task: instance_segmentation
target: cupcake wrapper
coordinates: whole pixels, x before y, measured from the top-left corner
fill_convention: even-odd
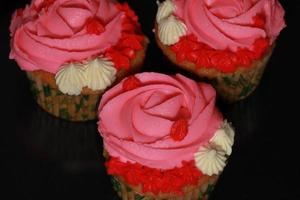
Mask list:
[[[57,89],[53,88],[48,84],[44,82],[37,76],[27,71],[27,76],[30,81],[30,87],[34,97],[41,108],[42,107],[45,111],[57,117],[68,120],[73,121],[84,121],[96,119],[97,115],[97,106],[99,101],[100,95],[98,94],[80,95],[74,96],[66,95],[62,93]]]
[[[213,190],[217,180],[217,177],[208,180],[200,184],[201,185],[185,192],[183,196],[168,195],[160,196],[155,196],[147,194],[142,194],[138,192],[133,188],[119,180],[118,177],[112,176],[111,177],[111,181],[114,189],[122,200],[208,200],[208,199],[210,195]]]
[[[269,59],[272,51],[261,60],[256,62],[256,66],[253,67],[249,69],[241,70],[231,74],[222,74],[214,79],[211,80],[219,96],[229,102],[234,102],[240,100],[241,100],[247,97],[256,89],[260,82]]]

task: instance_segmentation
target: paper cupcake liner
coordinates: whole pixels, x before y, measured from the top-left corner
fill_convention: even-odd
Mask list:
[[[78,95],[76,96],[66,95],[62,93],[57,89],[52,87],[47,83],[42,80],[37,76],[32,73],[27,72],[27,76],[30,81],[30,87],[34,97],[40,107],[42,107],[44,110],[53,115],[60,118],[72,121],[84,121],[96,119],[97,115],[97,106],[99,101],[100,95],[98,94]]]
[[[136,187],[134,188],[120,180],[121,179],[115,176],[111,176],[111,181],[114,189],[122,200],[208,200],[209,197],[214,188],[215,185],[217,181],[217,176],[211,177],[204,180],[199,179],[199,184],[197,187],[193,186],[185,188],[185,193],[181,196],[173,194],[166,194],[154,195],[150,193],[144,194],[138,191],[142,187]]]

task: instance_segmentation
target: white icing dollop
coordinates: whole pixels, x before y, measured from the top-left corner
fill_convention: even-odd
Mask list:
[[[210,176],[215,174],[218,175],[224,168],[226,164],[225,162],[226,160],[225,152],[219,149],[212,146],[213,145],[208,145],[206,146],[201,146],[198,151],[198,152],[194,154],[196,166],[201,172],[205,174]]]
[[[168,0],[164,1],[165,2],[159,4],[158,11],[156,17],[156,22],[158,23],[164,18],[168,17],[175,11],[175,7],[174,3],[170,0]]]
[[[221,149],[229,156],[232,152],[232,147],[234,143],[234,137],[235,133],[231,125],[225,120],[221,126],[220,129],[218,129],[213,137],[209,142],[215,146],[217,146]]]
[[[181,36],[187,35],[186,34],[186,28],[185,24],[175,17],[176,16],[171,15],[159,21],[158,26],[158,35],[161,42],[165,45],[172,45],[178,42]]]
[[[62,66],[55,76],[56,82],[60,91],[65,94],[72,95],[79,95],[84,87],[87,87],[93,90],[103,90],[110,86],[115,80],[117,71],[115,68],[113,63],[106,58],[100,57],[83,64],[79,63],[70,63]]]
[[[87,66],[86,73],[87,83],[87,87],[93,90],[103,90],[110,86],[115,80],[117,71],[114,66],[112,62],[105,58],[96,58],[88,63]]]
[[[86,86],[85,66],[83,64],[77,63],[70,63],[68,64],[61,67],[61,68],[55,76],[57,86],[62,93],[70,95],[79,95],[81,92],[82,88]]]

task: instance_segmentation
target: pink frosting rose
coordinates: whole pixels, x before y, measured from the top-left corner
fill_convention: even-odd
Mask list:
[[[169,169],[182,166],[182,161],[190,161],[194,159],[194,154],[201,145],[205,144],[211,139],[223,120],[222,116],[215,106],[215,91],[210,85],[202,83],[199,84],[181,75],[171,76],[155,73],[142,73],[134,76],[140,81],[140,85],[130,90],[124,90],[124,80],[104,94],[100,103],[99,110],[99,125],[98,129],[104,140],[104,147],[108,152],[110,156],[119,158],[123,162],[137,162],[152,168],[165,169]],[[183,119],[187,121],[187,134],[182,140],[178,141],[171,137],[170,133],[175,122]]]
[[[106,49],[115,44],[121,36],[121,24],[124,13],[118,10],[113,2],[108,0],[34,0],[23,10],[19,10],[14,14],[10,28],[12,40],[10,58],[16,60],[21,68],[28,71],[39,70],[39,69],[53,73],[57,72],[60,66],[69,61],[81,61],[97,54],[101,53]]]
[[[285,27],[284,16],[284,11],[278,0],[174,0],[176,7],[176,15],[183,20],[186,25],[188,30],[188,34],[193,34],[197,36],[198,40],[210,46],[215,49],[220,50],[228,49],[235,51],[239,48],[246,48],[250,49],[256,39],[269,37],[271,45],[279,34],[280,31]],[[254,26],[255,20],[254,20],[258,15],[262,16],[264,23],[263,27]]]

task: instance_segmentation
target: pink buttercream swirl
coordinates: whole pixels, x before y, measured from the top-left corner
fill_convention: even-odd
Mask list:
[[[101,53],[111,46],[116,44],[121,36],[121,26],[124,13],[117,9],[113,1],[104,0],[34,0],[23,10],[19,10],[14,14],[10,28],[12,40],[11,43],[11,51],[10,58],[16,60],[21,68],[25,70],[31,71],[40,69],[52,73],[56,73],[61,65],[67,62],[74,61],[80,61],[91,57]],[[92,19],[95,27],[86,28]]]
[[[215,91],[210,85],[202,83],[199,84],[181,75],[171,76],[155,73],[142,73],[134,76],[140,81],[141,85],[131,90],[124,90],[123,86],[124,80],[120,83],[104,94],[100,103],[99,110],[99,125],[98,129],[104,140],[104,146],[110,156],[119,158],[123,162],[139,163],[152,168],[163,169],[169,169],[182,166],[182,161],[190,161],[194,159],[194,153],[198,150],[201,145],[205,144],[211,139],[223,120],[222,116],[215,106]],[[175,141],[170,135],[171,129],[173,124],[179,119],[185,119],[188,123],[188,132],[182,141]]]
[[[260,38],[269,38],[270,43],[272,44],[279,34],[280,31],[285,27],[284,16],[284,11],[278,0],[174,0],[176,7],[175,14],[184,21],[188,30],[188,34],[194,34],[200,42],[204,43],[215,49],[220,50],[228,49],[235,51],[239,48],[246,48],[251,49],[254,42]],[[265,21],[264,27],[260,27],[254,26],[255,20],[254,20],[258,15],[263,16]]]

